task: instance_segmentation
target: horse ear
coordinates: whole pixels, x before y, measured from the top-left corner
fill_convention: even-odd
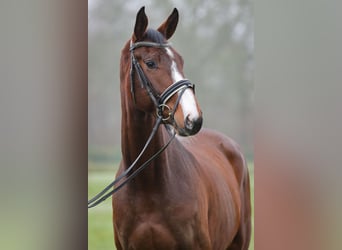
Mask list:
[[[178,11],[175,7],[173,11],[164,23],[159,26],[158,31],[164,35],[167,40],[173,35],[176,29],[178,22],[179,16]]]
[[[145,6],[143,6],[138,12],[136,18],[136,20],[134,30],[133,39],[132,37],[133,42],[135,42],[142,39],[147,27],[148,23],[148,19],[145,13]]]

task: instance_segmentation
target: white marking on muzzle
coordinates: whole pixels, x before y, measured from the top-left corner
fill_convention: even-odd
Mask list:
[[[199,112],[197,108],[195,96],[193,92],[194,91],[189,88],[187,88],[184,92],[180,100],[180,104],[182,108],[183,112],[184,120],[187,116],[191,121],[199,118],[200,116]],[[177,64],[176,63],[174,59],[174,55],[171,49],[167,48],[166,49],[167,53],[170,57],[172,62],[171,63],[171,70],[172,78],[173,82],[175,82],[185,79],[178,70]],[[178,92],[177,95],[179,94]]]

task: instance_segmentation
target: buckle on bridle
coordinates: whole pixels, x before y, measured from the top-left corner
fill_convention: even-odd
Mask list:
[[[168,105],[164,104],[160,104],[157,109],[156,112],[157,116],[163,120],[161,121],[165,121],[169,120],[172,115],[172,110]],[[167,113],[166,115],[168,116],[164,116],[165,109],[166,109]]]

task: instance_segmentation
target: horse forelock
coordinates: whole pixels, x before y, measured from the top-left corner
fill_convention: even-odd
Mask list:
[[[158,31],[153,29],[147,29],[147,30],[144,35],[143,38],[143,40],[145,40],[157,43],[165,43],[166,41],[165,37]]]

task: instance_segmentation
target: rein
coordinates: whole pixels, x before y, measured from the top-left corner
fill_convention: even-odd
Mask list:
[[[185,79],[180,80],[172,84],[159,95],[157,93],[143,71],[139,63],[134,56],[134,49],[141,47],[148,47],[165,48],[170,46],[170,43],[159,44],[161,43],[147,42],[139,42],[133,43],[131,42],[130,50],[131,56],[131,66],[130,70],[131,90],[133,101],[135,104],[134,85],[134,72],[136,71],[142,87],[146,89],[156,108],[157,119],[150,135],[143,148],[136,159],[134,161],[123,173],[96,195],[88,201],[88,208],[92,208],[106,200],[109,197],[119,190],[132,179],[148,166],[148,164],[161,154],[169,145],[176,135],[174,131],[173,131],[168,142],[152,156],[132,173],[131,173],[136,164],[142,156],[155,135],[161,123],[173,117],[184,91],[188,88],[194,89],[194,85],[189,80]],[[179,93],[178,97],[175,103],[173,110],[166,104],[171,97],[177,93]],[[163,114],[166,108],[168,112],[165,118]],[[120,181],[126,177],[126,179],[119,184]],[[115,188],[108,192],[113,186]]]
[[[128,168],[118,177],[98,194],[88,201],[88,208],[91,208],[103,202],[104,201],[114,193],[118,191],[119,190],[139,173],[148,166],[148,164],[162,153],[168,146],[174,138],[175,137],[175,133],[172,134],[168,142],[158,151],[129,176],[128,175],[141,157],[152,140],[157,131],[158,128],[161,123],[162,119],[158,118],[152,131],[150,136],[147,141],[144,147],[138,156],[129,168]],[[106,192],[111,188],[117,184],[122,178],[127,177],[121,184],[116,187],[111,191],[107,193]]]

